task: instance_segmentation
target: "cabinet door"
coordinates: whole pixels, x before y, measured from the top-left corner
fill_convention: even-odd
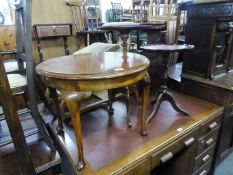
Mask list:
[[[215,23],[215,19],[207,18],[188,18],[187,25],[186,43],[195,45],[195,49],[192,50],[186,53],[184,53],[183,72],[189,74],[197,76],[204,78],[208,78],[210,77],[212,68],[211,69],[213,53],[214,45]]]

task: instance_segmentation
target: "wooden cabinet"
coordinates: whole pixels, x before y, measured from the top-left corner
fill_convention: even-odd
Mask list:
[[[195,45],[195,49],[185,54],[183,66],[183,73],[184,73],[204,78],[212,79],[216,76],[222,73],[227,73],[232,67],[232,46],[233,42],[232,38],[233,36],[232,32],[233,12],[233,3],[213,3],[211,4],[197,4],[188,6],[188,14],[186,39],[186,43]]]

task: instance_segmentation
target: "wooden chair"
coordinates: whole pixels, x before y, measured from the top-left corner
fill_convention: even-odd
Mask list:
[[[176,22],[177,18],[176,14],[177,8],[175,1],[176,0],[163,0],[165,1],[159,0],[150,0],[149,10],[148,17],[148,21],[149,21],[153,23],[158,23],[165,22],[167,25],[167,34],[166,39],[167,44],[171,44],[175,42],[176,41],[175,37],[176,29]]]
[[[148,18],[148,12],[150,1],[151,0],[133,0],[132,5],[132,21],[135,22],[146,23]]]
[[[28,0],[23,0],[16,4],[15,7],[15,13],[16,39],[17,55],[17,59],[19,62],[19,69],[23,71],[23,63],[25,60],[26,64],[26,71],[24,72],[26,77],[27,86],[22,89],[27,90],[27,101],[29,105],[32,117],[33,118],[38,129],[38,132],[48,145],[53,152],[55,150],[54,145],[49,135],[48,134],[44,121],[38,109],[38,106],[36,98],[36,94],[34,68],[34,62],[32,54],[32,30],[31,19],[32,1]]]
[[[28,101],[30,108],[31,114],[38,129],[38,132],[50,148],[51,152],[51,156],[55,152],[55,148],[53,143],[47,132],[44,122],[39,112],[37,104],[35,88],[34,73],[34,69],[32,53],[32,34],[31,17],[32,1],[28,0],[23,0],[16,4],[15,3],[16,31],[16,36],[17,58],[21,63],[26,62],[26,71],[22,69],[23,64],[19,65],[19,74],[9,74],[7,78],[7,76],[3,64],[1,54],[0,57],[0,78],[1,82],[0,91],[0,98],[3,99],[2,103],[3,109],[5,116],[12,138],[15,148],[19,157],[19,163],[25,175],[33,175],[38,174],[44,171],[60,164],[60,162],[55,162],[51,161],[46,164],[36,168],[34,168],[30,157],[34,153],[29,153],[22,128],[14,105],[13,96],[23,93],[27,90],[28,96]]]

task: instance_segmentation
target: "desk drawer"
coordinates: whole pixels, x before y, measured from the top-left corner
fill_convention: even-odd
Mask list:
[[[210,159],[205,163],[207,164],[205,164],[198,170],[194,173],[192,174],[195,175],[208,175],[211,169],[212,162],[212,158]]]
[[[192,133],[182,137],[183,138],[178,139],[173,143],[172,143],[167,146],[162,150],[161,151],[156,153],[151,156],[151,164],[152,168],[154,168],[160,164],[162,164],[172,159],[175,154],[183,149],[187,149],[188,148],[195,143],[195,139],[197,134],[196,131]]]
[[[220,127],[222,116],[223,115],[220,115],[216,117],[207,122],[201,126],[201,133],[200,131],[201,136],[203,136],[207,134],[213,130],[218,127]]]
[[[201,154],[203,151],[209,148],[216,143],[218,136],[219,130],[219,126],[213,130],[205,136],[199,139],[198,142],[197,151],[197,155]]]
[[[200,155],[199,156],[195,158],[194,164],[194,168],[193,171],[195,172],[197,170],[207,162],[211,159],[213,158],[213,156],[216,144],[215,146],[215,144],[213,145],[208,149]]]
[[[71,35],[70,26],[68,25],[54,25],[49,26],[37,26],[37,33],[39,38],[47,37],[56,36],[67,36]]]

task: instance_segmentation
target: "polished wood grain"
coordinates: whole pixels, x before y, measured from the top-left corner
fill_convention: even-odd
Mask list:
[[[97,53],[74,55],[59,57],[44,61],[36,67],[36,71],[41,77],[43,82],[50,87],[70,91],[86,91],[110,89],[127,86],[137,82],[142,79],[144,83],[144,89],[143,108],[141,114],[141,135],[147,135],[148,133],[145,123],[146,118],[148,114],[148,103],[150,84],[150,79],[147,72],[149,65],[149,60],[144,56],[133,53],[128,53],[127,60],[122,57],[122,53],[118,52],[105,52],[103,53]],[[85,164],[83,152],[83,148],[80,117],[80,110],[77,98],[71,95],[61,94],[61,98],[65,101],[71,113],[72,122],[74,126],[77,144],[78,156],[77,168],[80,170],[84,168]]]
[[[132,53],[128,53],[128,58],[126,63],[122,56],[122,52],[104,52],[102,53],[92,53],[77,55],[72,55],[54,58],[47,60],[36,67],[37,73],[44,76],[49,77],[60,79],[74,79],[78,80],[103,79],[110,79],[116,77],[124,76],[142,71],[149,66],[149,60],[144,56],[137,54]]]

